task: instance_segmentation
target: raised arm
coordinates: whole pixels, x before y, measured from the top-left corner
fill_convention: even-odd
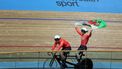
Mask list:
[[[76,32],[80,35],[82,36],[82,35],[81,31],[79,27],[75,27]]]
[[[92,32],[92,29],[90,29],[87,33],[88,36],[91,36]]]
[[[82,33],[80,27],[77,26],[83,26],[79,23],[75,23],[75,29],[78,34],[82,36]]]

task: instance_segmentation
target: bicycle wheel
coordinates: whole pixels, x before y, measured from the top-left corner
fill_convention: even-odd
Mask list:
[[[81,61],[83,62],[81,62],[79,67],[81,67],[78,69],[93,69],[93,63],[91,59],[87,58],[86,58]]]
[[[49,66],[51,59],[46,59],[43,64],[43,69],[57,69],[58,68],[58,64],[54,59],[54,61],[51,67],[50,64]]]

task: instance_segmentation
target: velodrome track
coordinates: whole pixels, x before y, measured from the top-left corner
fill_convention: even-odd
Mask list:
[[[122,49],[122,30],[122,16],[121,14],[117,14],[107,13],[109,14],[101,13],[88,13],[82,12],[84,13],[76,12],[53,12],[27,11],[0,11],[0,51],[3,52],[7,51],[5,52],[28,51],[33,51],[42,50],[43,47],[43,50],[50,50],[50,48],[52,45],[54,41],[53,40],[53,36],[56,34],[58,34],[69,41],[74,50],[76,50],[80,43],[80,38],[78,34],[76,32],[74,28],[74,23],[77,21],[82,21],[82,20],[86,21],[90,19],[98,18],[102,18],[103,19],[107,22],[107,26],[106,28],[93,31],[92,37],[91,37],[89,42],[88,45],[89,48],[87,49],[103,50],[112,49]]]
[[[122,26],[122,15],[120,14],[115,14],[95,13],[88,13],[82,12],[84,13],[74,12],[53,12],[27,11],[0,11],[0,60],[0,67],[1,69],[6,68],[11,68],[15,69],[20,68],[28,68],[30,69],[34,67],[34,69],[43,67],[43,61],[48,59],[44,58],[46,57],[48,58],[50,57],[46,54],[48,53],[43,53],[40,51],[49,51],[54,41],[53,42],[53,37],[55,34],[59,34],[60,35],[64,38],[68,40],[70,42],[73,49],[74,50],[76,50],[80,43],[80,38],[78,34],[76,32],[74,28],[74,23],[77,21],[82,21],[82,20],[86,21],[90,19],[96,18],[100,18],[104,19],[107,23],[108,26],[106,28],[93,31],[93,34],[88,44],[88,50],[96,50],[96,52],[88,52],[86,56],[90,58],[94,61],[94,68],[99,69],[104,68],[102,69],[117,68],[122,68],[121,65],[121,58],[122,58],[120,50],[121,52],[122,48],[122,30],[121,32]],[[109,50],[117,51],[119,52],[106,52]],[[105,52],[100,52],[100,50],[107,51]],[[39,51],[41,52],[36,52]]]

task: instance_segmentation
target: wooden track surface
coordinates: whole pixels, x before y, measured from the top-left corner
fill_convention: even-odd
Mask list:
[[[53,43],[53,37],[55,34],[59,34],[60,35],[71,43],[72,47],[76,46],[79,47],[80,41],[80,37],[76,32],[74,28],[74,24],[76,21],[74,20],[87,20],[95,18],[101,18],[107,21],[107,26],[106,28],[93,31],[92,38],[91,36],[90,40],[88,44],[88,47],[94,47],[94,49],[96,49],[95,47],[108,47],[105,49],[109,49],[109,47],[115,47],[121,49],[122,47],[122,14],[113,14],[107,13],[109,14],[101,13],[92,13],[68,12],[47,12],[41,11],[43,12],[37,11],[34,12],[30,11],[0,11],[0,18],[41,18],[39,19],[45,18],[52,19],[50,18],[56,19],[54,20],[36,20],[26,19],[28,20],[20,19],[22,20],[16,19],[0,19],[0,47],[1,45],[0,51],[2,52],[7,51],[5,52],[14,51],[29,51],[44,50],[48,50],[51,48],[47,48],[35,47],[38,46],[51,46]],[[23,47],[17,47],[19,46],[32,46],[27,48]],[[70,20],[56,20],[58,18],[59,19],[72,19]],[[2,47],[4,46],[12,46],[10,47]],[[11,47],[13,46],[18,46],[16,47]],[[96,50],[102,50],[100,49],[102,48],[98,49]],[[93,48],[89,48],[90,50]]]

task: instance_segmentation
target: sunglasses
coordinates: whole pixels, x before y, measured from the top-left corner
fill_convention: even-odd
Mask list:
[[[60,40],[57,38],[58,39],[53,39],[56,41]]]

